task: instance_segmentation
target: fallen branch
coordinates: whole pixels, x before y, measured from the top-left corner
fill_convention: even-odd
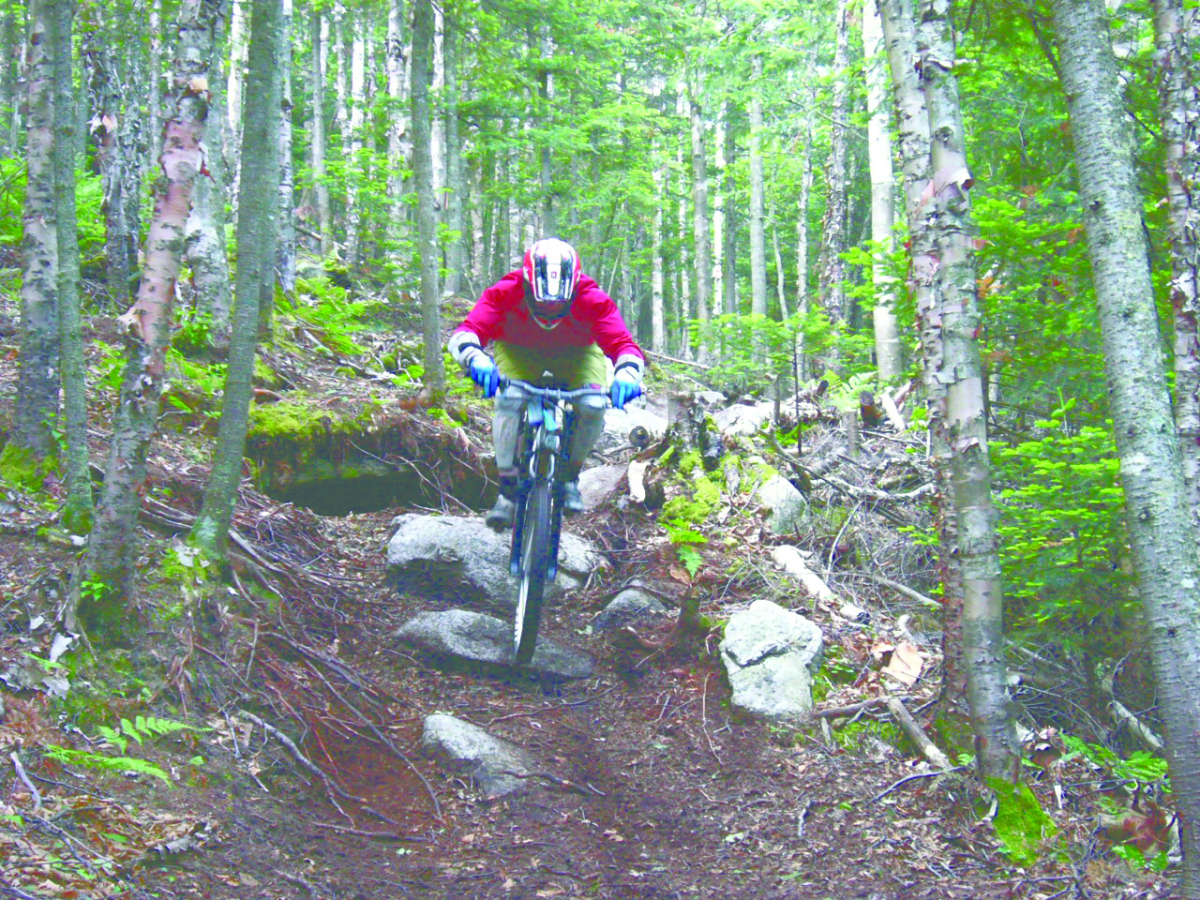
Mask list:
[[[533,778],[542,779],[568,790],[587,796],[591,793],[602,797],[606,795],[589,784],[582,786],[568,780],[543,772],[520,773],[509,770],[501,770],[496,773],[509,776],[524,780]]]
[[[392,840],[402,842],[429,843],[429,839],[421,837],[405,835],[391,832],[374,832],[340,826],[332,823],[314,822],[314,827],[329,829],[341,834],[385,840]]]
[[[818,718],[831,719],[855,716],[865,711],[886,706],[887,698],[878,697],[860,703],[847,706],[829,708],[817,711],[813,714]]]
[[[14,750],[10,755],[17,776],[29,791],[34,803],[34,810],[36,811],[41,809],[43,805],[41,794],[29,778],[23,766],[18,753]]]
[[[939,610],[943,604],[918,592],[904,585],[881,576],[875,575],[868,572],[862,572],[861,574],[880,585],[887,587],[922,604]]]
[[[942,770],[948,770],[952,768],[952,764],[948,757],[932,742],[898,698],[887,697],[885,704],[894,721],[921,752],[931,764]]]

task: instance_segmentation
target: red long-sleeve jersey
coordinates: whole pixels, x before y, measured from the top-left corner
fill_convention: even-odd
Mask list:
[[[570,313],[553,329],[544,329],[534,321],[525,300],[525,286],[521,270],[514,270],[484,291],[481,297],[462,324],[456,329],[451,344],[464,332],[475,336],[482,347],[497,340],[525,348],[556,350],[571,346],[585,347],[595,343],[615,365],[625,357],[644,365],[644,354],[631,335],[613,300],[587,274],[581,274]]]

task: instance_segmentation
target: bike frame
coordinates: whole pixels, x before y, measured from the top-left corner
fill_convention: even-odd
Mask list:
[[[563,406],[588,396],[607,396],[607,391],[599,388],[585,388],[569,390],[542,387],[515,379],[500,378],[500,390],[513,386],[526,394],[521,427],[521,455],[517,462],[522,475],[518,489],[510,562],[510,571],[514,577],[521,577],[521,550],[525,520],[526,501],[534,483],[544,481],[550,485],[552,499],[551,541],[547,581],[553,581],[557,573],[557,562],[561,530],[563,483],[557,476],[560,465],[565,465],[570,434],[567,411]]]

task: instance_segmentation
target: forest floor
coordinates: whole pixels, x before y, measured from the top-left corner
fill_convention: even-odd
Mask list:
[[[550,608],[544,634],[598,658],[594,677],[550,686],[435,668],[392,639],[397,627],[421,611],[457,607],[459,598],[418,599],[390,589],[384,552],[396,510],[323,519],[250,493],[238,520],[244,533],[283,554],[314,561],[320,580],[300,585],[282,606],[254,603],[240,615],[248,639],[241,655],[219,658],[204,647],[172,645],[174,630],[101,673],[27,661],[48,658],[73,552],[38,534],[39,509],[24,494],[0,490],[0,618],[0,679],[7,683],[0,741],[8,771],[0,798],[0,896],[27,898],[388,898],[401,897],[802,898],[808,900],[943,898],[1169,898],[1170,875],[1136,874],[1099,845],[1087,791],[1036,770],[1033,786],[1059,829],[1053,850],[1025,869],[1006,858],[971,779],[929,778],[929,768],[867,730],[852,742],[836,740],[828,729],[780,729],[732,716],[727,683],[712,643],[650,653],[632,640],[589,635],[587,625],[600,606],[633,577],[664,575],[640,569],[637,524],[603,511],[577,525],[600,539],[616,562],[614,578]],[[470,783],[420,755],[423,718],[444,711],[536,752],[551,772],[515,799],[487,802]],[[128,753],[160,766],[166,778],[100,770],[54,756],[54,745],[100,755],[99,725],[151,714],[203,722],[209,730],[129,743]],[[152,460],[154,489],[173,488],[169,507],[193,507],[202,473],[184,439],[167,436]],[[232,688],[220,704],[198,702],[205,689],[186,668],[205,654]],[[141,594],[142,613],[179,602],[162,583],[146,583]],[[144,561],[158,562],[171,539],[161,530],[145,530]],[[714,600],[710,613],[745,602],[735,589]],[[58,674],[71,681],[64,697],[51,680]]]

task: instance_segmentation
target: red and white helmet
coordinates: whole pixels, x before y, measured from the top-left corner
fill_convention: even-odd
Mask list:
[[[570,244],[555,238],[538,240],[527,251],[524,258],[523,275],[529,290],[526,295],[530,310],[535,321],[545,329],[552,329],[569,313],[580,276],[580,262],[578,254]]]

